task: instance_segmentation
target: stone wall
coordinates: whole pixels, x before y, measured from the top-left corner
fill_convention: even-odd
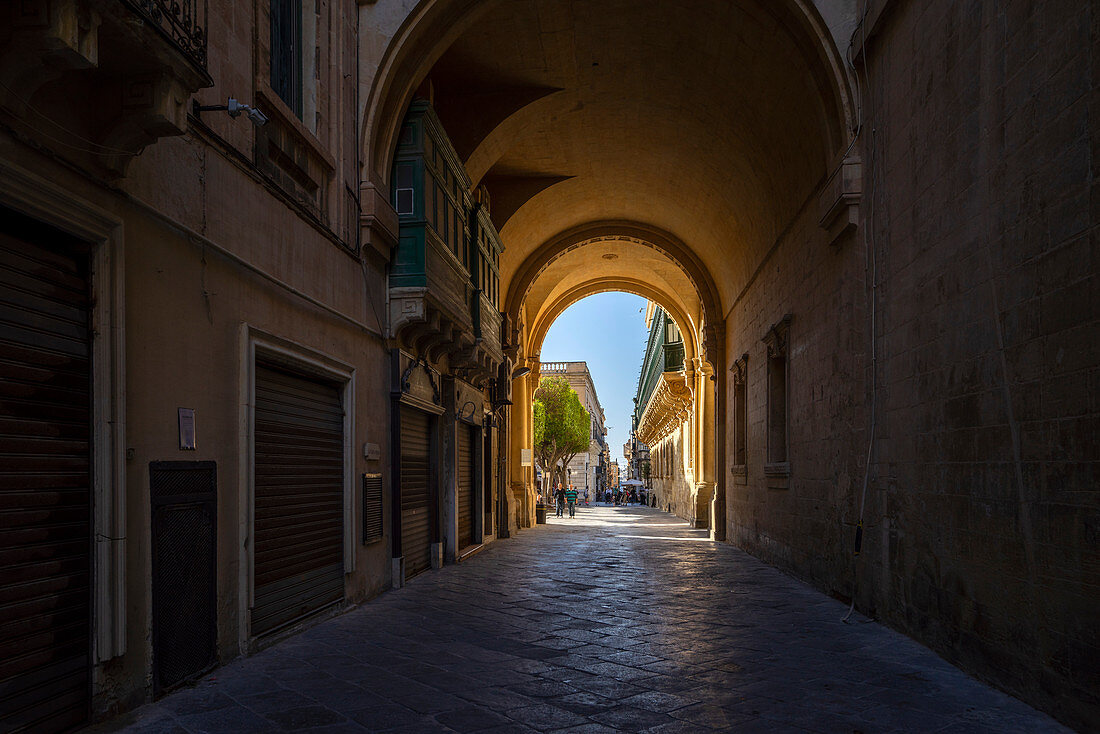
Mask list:
[[[747,486],[727,482],[732,541],[844,598],[854,593],[858,607],[911,634],[959,665],[1077,726],[1100,727],[1100,558],[1097,477],[1100,455],[1100,330],[1098,301],[1095,156],[1100,149],[1100,125],[1096,123],[1100,18],[1094,3],[1022,2],[988,3],[940,1],[923,3],[889,2],[866,44],[868,64],[860,69],[863,102],[864,224],[858,237],[835,250],[823,245],[809,213],[799,216],[727,319],[728,356],[749,358],[749,458]],[[786,490],[762,477],[764,369],[760,333],[785,313],[791,314],[791,476]],[[876,424],[861,557],[852,560],[853,523],[858,515],[869,414],[869,286],[863,278],[872,251],[875,270]]]
[[[708,527],[708,508],[700,503],[693,473],[687,464],[688,458],[685,454],[685,446],[689,445],[691,433],[691,422],[683,422],[650,449],[651,463],[651,485],[659,508],[664,509],[686,520],[695,527]]]

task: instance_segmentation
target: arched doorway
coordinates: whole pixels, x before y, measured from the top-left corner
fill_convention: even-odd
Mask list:
[[[431,107],[477,202],[500,236],[499,277],[503,331],[500,341],[510,374],[525,366],[533,372],[511,384],[506,473],[516,525],[529,524],[530,482],[521,464],[522,449],[530,447],[529,396],[536,383],[540,341],[558,313],[583,295],[608,289],[640,293],[662,306],[683,329],[692,349],[684,369],[702,426],[695,437],[714,499],[709,525],[720,538],[728,526],[725,502],[729,367],[786,315],[785,296],[757,295],[777,265],[769,260],[783,246],[823,251],[851,226],[859,177],[852,161],[853,112],[847,76],[817,4],[800,0],[715,3],[556,2],[549,0],[441,3],[426,0],[406,15],[381,2],[366,13],[392,36],[373,82],[364,113],[364,180],[377,196],[391,197],[393,157],[409,100]],[[432,332],[449,338],[450,326]]]

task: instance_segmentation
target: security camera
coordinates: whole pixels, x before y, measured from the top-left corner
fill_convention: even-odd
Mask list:
[[[269,119],[259,110],[247,104],[241,103],[237,100],[229,97],[226,108],[229,115],[234,118],[239,117],[242,112],[245,112],[252,123],[257,126],[263,126]]]
[[[255,126],[262,126],[267,123],[268,119],[259,109],[249,107],[247,113],[249,118]]]

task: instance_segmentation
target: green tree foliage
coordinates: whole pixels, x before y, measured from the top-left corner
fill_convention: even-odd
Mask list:
[[[591,420],[589,413],[580,402],[577,394],[563,377],[544,377],[534,395],[533,419],[534,427],[534,456],[543,472],[550,475],[552,486],[559,482],[565,483],[564,469],[577,453],[587,450],[590,442]]]

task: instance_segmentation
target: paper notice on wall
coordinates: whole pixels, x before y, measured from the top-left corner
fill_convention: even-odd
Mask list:
[[[528,467],[533,465],[533,453],[532,449],[521,449],[521,466]]]

